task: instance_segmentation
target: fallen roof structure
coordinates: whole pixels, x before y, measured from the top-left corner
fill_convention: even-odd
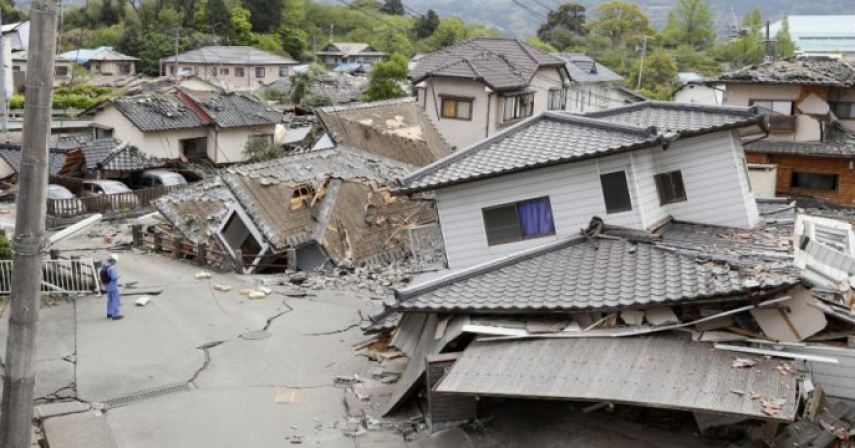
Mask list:
[[[839,58],[824,56],[794,56],[789,58],[750,66],[719,76],[715,82],[726,83],[753,84],[751,83],[768,84],[813,85],[817,86],[849,88],[855,86],[855,68],[849,63]]]
[[[235,200],[228,189],[218,177],[213,177],[156,200],[154,204],[158,211],[166,218],[187,238],[192,242],[196,244],[216,241],[212,237],[224,216],[235,203]]]
[[[333,106],[320,108],[316,112],[323,126],[337,143],[415,166],[425,166],[452,153],[451,147],[413,97],[343,106]]]
[[[797,377],[778,371],[783,361],[754,356],[744,358],[753,363],[752,368],[733,368],[733,354],[723,351],[712,350],[712,344],[693,342],[688,334],[671,334],[629,338],[565,339],[539,339],[520,341],[476,341],[469,345],[463,355],[435,388],[436,392],[482,396],[540,398],[617,403],[700,412],[725,414],[772,421],[793,422],[796,412]],[[779,400],[783,404],[773,412],[763,404]],[[549,381],[544,381],[544,372],[548,372]]]
[[[217,234],[219,239],[232,255],[275,256],[294,249],[298,266],[303,270],[310,270],[330,260],[336,264],[362,264],[381,263],[407,255],[408,247],[406,229],[419,223],[436,221],[436,213],[432,200],[394,197],[386,185],[412,168],[408,165],[353,149],[339,147],[334,149],[287,156],[276,160],[232,167],[221,173],[222,180],[237,201],[222,221]],[[261,261],[257,257],[252,264],[256,265]]]

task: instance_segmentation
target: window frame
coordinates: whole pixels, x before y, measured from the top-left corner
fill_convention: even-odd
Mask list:
[[[565,109],[566,105],[566,89],[553,88],[548,91],[547,104],[547,110],[553,111],[556,110],[560,111]],[[556,95],[558,98],[558,103],[556,106],[554,103]]]
[[[55,67],[55,76],[60,77],[66,77],[68,76],[70,71],[68,66],[62,65],[58,65],[56,66]]]
[[[230,76],[230,69],[227,67],[220,67],[218,70],[220,76]]]
[[[829,105],[832,111],[838,119],[855,120],[855,101],[835,101],[833,102],[829,102]],[[847,105],[848,113],[844,116],[839,114],[838,107],[842,105]]]
[[[535,92],[522,92],[520,93],[503,95],[502,97],[504,100],[502,114],[502,122],[505,123],[519,121],[533,116],[534,108]],[[527,109],[523,105],[527,98],[529,102]],[[508,113],[509,109],[513,110],[511,114]]]
[[[244,78],[246,75],[245,71],[245,67],[235,67],[235,75],[233,76],[240,78]]]
[[[266,76],[266,67],[254,67],[254,72],[255,78],[265,78]]]
[[[767,108],[760,106],[758,106],[762,114],[769,110],[768,114],[778,114],[788,116],[793,116],[795,113],[795,100],[767,99],[749,99],[749,106],[754,106],[758,103],[762,102],[766,102],[770,103],[771,108]],[[789,103],[789,113],[782,113],[774,109],[775,103]]]
[[[683,179],[681,170],[675,170],[667,172],[659,173],[654,175],[654,181],[661,206],[684,202],[688,201],[687,193]],[[675,179],[680,179],[676,183]]]
[[[481,208],[482,220],[488,247],[525,241],[554,236],[557,234],[554,214],[549,196],[541,196],[533,198],[527,199]],[[552,218],[552,222],[553,232],[543,233],[527,236],[522,234],[522,223],[520,222],[519,205],[526,202],[536,201],[538,200],[545,200],[549,207]],[[504,239],[497,241],[490,238],[490,227],[488,226],[487,213],[495,210],[513,207],[516,220],[518,238],[510,239]]]
[[[840,184],[840,175],[837,173],[809,172],[792,170],[790,177],[790,188],[793,189],[809,190],[813,191],[835,193],[839,192]],[[827,176],[831,176],[834,180],[834,185],[833,189],[818,188],[803,186],[798,186],[795,181],[798,175]]]
[[[629,212],[633,210],[632,197],[629,186],[629,182],[626,170],[620,170],[601,174],[600,175],[601,188],[605,207],[607,214],[613,214]],[[607,192],[605,181],[607,176],[615,176],[622,173],[622,179],[625,187],[627,203],[627,207],[615,208],[610,206],[609,202],[610,202]]]
[[[439,114],[442,119],[449,119],[467,121],[472,121],[474,98],[468,97],[448,96],[440,95],[440,109]],[[469,111],[468,118],[464,118],[460,117],[459,103],[464,103],[464,102],[469,104]],[[454,103],[454,116],[445,115],[445,107],[446,101]]]
[[[288,66],[280,66],[279,69],[279,76],[280,78],[284,78],[289,76],[288,70]]]

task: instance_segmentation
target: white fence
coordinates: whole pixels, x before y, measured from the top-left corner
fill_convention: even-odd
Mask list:
[[[92,259],[52,259],[43,261],[41,291],[47,294],[78,293],[100,293],[100,283],[99,276]],[[12,260],[0,260],[0,295],[11,295],[13,264]]]

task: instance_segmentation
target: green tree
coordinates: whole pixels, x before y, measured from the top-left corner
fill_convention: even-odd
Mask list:
[[[621,48],[638,44],[646,36],[652,35],[656,32],[651,27],[649,19],[641,9],[639,5],[625,1],[613,0],[601,4],[593,9],[593,16],[588,22],[588,28],[591,34],[606,38],[612,47]]]
[[[282,19],[284,7],[282,0],[243,0],[243,5],[250,13],[250,21],[252,25],[252,30],[259,33],[266,33],[276,29],[280,24]]]
[[[276,145],[271,139],[257,138],[251,138],[247,140],[244,149],[244,154],[248,162],[261,162],[276,159],[284,155],[284,148],[280,145]]]
[[[233,39],[235,32],[230,11],[224,0],[208,0],[206,17],[208,27],[211,33],[219,36],[229,41]]]
[[[539,37],[535,36],[531,36],[526,40],[526,44],[530,45],[530,46],[546,52],[553,53],[558,51],[554,46],[546,42],[542,41]]]
[[[396,54],[391,56],[389,60],[376,64],[373,68],[369,75],[369,84],[363,96],[365,101],[375,101],[403,97],[407,95],[401,85],[407,81],[408,71],[408,60],[404,55]]]
[[[429,9],[426,14],[418,18],[414,26],[414,32],[417,38],[422,39],[428,38],[432,35],[439,25],[440,19],[436,12],[432,9]]]
[[[718,62],[706,52],[699,52],[693,46],[683,44],[672,50],[672,53],[679,72],[695,72],[710,76],[718,74],[720,70]]]
[[[308,43],[308,36],[305,31],[297,27],[283,26],[280,30],[280,37],[282,49],[292,57],[299,60],[303,59]]]
[[[716,50],[717,57],[720,61],[728,64],[733,68],[739,68],[748,65],[759,63],[763,61],[765,52],[765,46],[763,45],[762,24],[762,16],[759,7],[744,16],[742,23],[745,34],[740,37],[725,44]]]
[[[561,30],[575,36],[582,36],[586,34],[585,22],[586,20],[586,8],[582,5],[578,3],[564,3],[558,8],[548,13],[546,22],[541,25],[537,32],[537,36],[543,41],[554,45],[555,43],[552,41],[554,32]]]
[[[775,43],[775,49],[776,57],[780,59],[789,57],[793,55],[796,49],[796,45],[790,34],[788,15],[782,19],[781,27],[775,35],[774,37]]]
[[[672,46],[683,45],[689,45],[700,51],[707,49],[715,43],[716,35],[709,5],[703,0],[678,0],[668,17],[665,27],[662,34],[666,43]]]
[[[100,25],[113,25],[117,24],[120,20],[119,12],[113,4],[113,0],[102,0],[100,15]]]
[[[27,13],[16,6],[14,0],[2,0],[0,3],[0,11],[2,11],[2,18],[5,23],[10,23],[26,21],[28,17]]]
[[[399,54],[410,55],[413,51],[413,45],[406,35],[397,29],[386,26],[381,29],[376,36],[369,40],[373,47],[389,54]]]
[[[255,45],[255,36],[252,30],[250,18],[251,12],[246,8],[236,4],[230,11],[231,28],[233,31],[232,43],[236,45]]]
[[[259,34],[253,33],[253,46],[260,50],[278,54],[284,53],[279,35],[274,34]]]
[[[670,100],[673,91],[678,84],[678,72],[677,67],[670,53],[666,50],[662,49],[658,49],[647,56],[643,62],[643,71],[642,68],[642,62],[640,59],[633,64],[629,80],[632,86],[636,86],[640,75],[641,77],[641,87],[644,91],[644,94],[654,99],[665,100]]]
[[[403,16],[406,12],[403,4],[401,0],[384,0],[383,7],[379,10],[386,14]]]

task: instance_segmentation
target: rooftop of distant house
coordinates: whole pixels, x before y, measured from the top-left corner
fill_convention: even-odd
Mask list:
[[[79,49],[66,52],[57,56],[58,59],[69,61],[79,64],[85,64],[91,62],[130,62],[139,61],[138,58],[126,55],[118,52],[107,46],[103,46],[92,49]]]
[[[624,78],[587,55],[576,53],[556,53],[555,56],[566,61],[566,67],[572,81],[580,83],[613,82],[620,82]]]
[[[281,56],[276,54],[260,50],[250,46],[207,46],[162,59],[162,63],[174,63],[176,60],[178,63],[201,64],[209,65],[213,64],[222,65],[297,65],[298,62],[288,57]]]
[[[679,138],[766,123],[763,116],[749,108],[691,105],[659,102],[644,102],[583,116],[564,113],[547,112],[527,120],[505,131],[417,171],[401,180],[401,190],[408,192],[422,191],[560,164],[662,145],[667,145]]]
[[[528,86],[538,70],[544,67],[564,68],[567,62],[555,56],[527,45],[517,39],[480,37],[470,40],[425,56],[420,59],[409,75],[415,84],[431,77],[446,77],[481,81],[494,90],[513,90]]]
[[[741,69],[720,75],[717,80],[724,83],[747,84],[813,85],[817,86],[850,88],[855,86],[855,66],[847,62],[837,58],[822,56],[794,56],[789,58],[745,67]]]
[[[317,52],[318,55],[333,55],[346,57],[359,54],[368,55],[384,56],[387,54],[373,48],[370,44],[358,42],[331,42],[322,50]]]

